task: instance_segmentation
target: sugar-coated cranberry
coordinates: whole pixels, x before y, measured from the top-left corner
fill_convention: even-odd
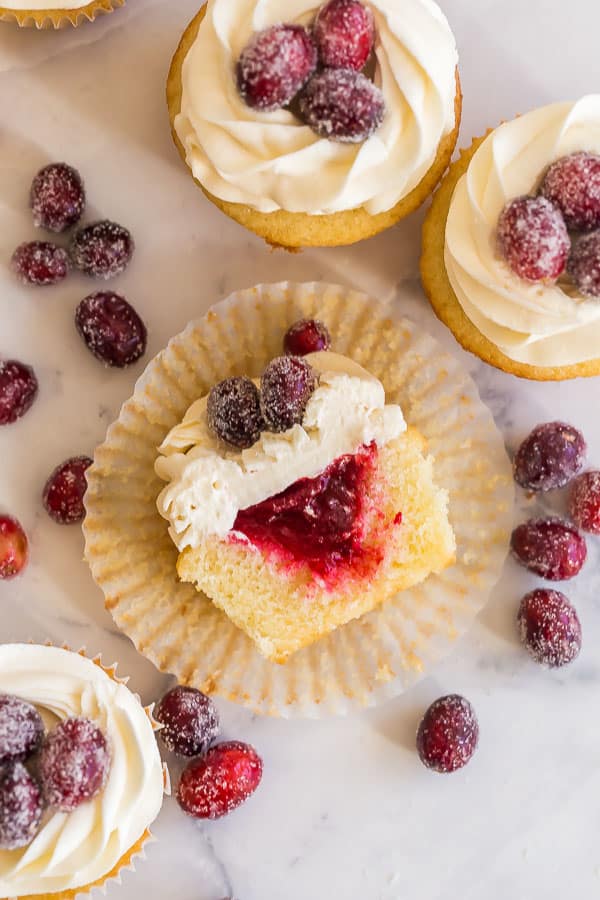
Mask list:
[[[584,464],[587,449],[583,434],[570,424],[556,421],[538,425],[519,447],[515,455],[513,466],[515,480],[523,488],[533,491],[547,491],[563,487],[581,470]]]
[[[26,534],[20,523],[12,517],[0,514],[0,579],[8,579],[14,577],[20,573],[28,562],[28,542]]]
[[[48,479],[43,491],[43,504],[49,516],[59,524],[71,524],[81,521],[85,516],[85,510],[83,499],[87,488],[86,471],[93,461],[87,456],[76,456],[68,459],[56,467]]]
[[[544,178],[541,188],[541,194],[560,210],[569,229],[577,231],[587,231],[600,227],[600,156],[586,152],[577,152],[560,159],[550,166]]]
[[[65,249],[53,243],[44,241],[34,241],[21,244],[14,252],[12,258],[12,266],[13,270],[24,284],[43,286],[54,285],[65,279],[69,270],[69,257]]]
[[[13,850],[27,846],[33,839],[40,825],[43,809],[42,799],[39,786],[21,762],[15,762],[0,767],[0,850]]]
[[[581,475],[574,481],[570,501],[570,513],[571,517],[578,527],[587,532],[600,535],[600,471],[590,471]]]
[[[163,726],[159,733],[160,737],[167,748],[178,755],[185,757],[193,757],[206,752],[219,734],[220,726],[217,710],[209,697],[194,688],[185,686],[176,686],[161,698],[154,712],[155,719]]]
[[[513,532],[511,539],[511,548],[514,558],[527,569],[543,578],[553,581],[567,580],[577,575],[586,561],[587,549],[585,540],[575,527],[557,518],[532,519],[518,526]]]
[[[331,345],[331,338],[327,328],[321,321],[310,319],[303,319],[293,324],[286,333],[284,339],[284,351],[287,355],[304,356],[310,353],[329,350]]]
[[[71,259],[75,267],[90,276],[107,279],[115,276],[123,272],[131,260],[135,247],[131,233],[124,227],[108,220],[103,220],[88,225],[80,229],[74,234],[70,244],[70,251]]]
[[[574,244],[568,262],[568,272],[580,294],[588,298],[600,298],[600,230],[582,236]]]
[[[21,761],[25,760],[39,748],[44,734],[44,727],[41,717],[33,705],[13,695],[0,694],[0,765],[10,762]]]
[[[478,722],[472,705],[461,695],[448,695],[437,700],[428,708],[419,726],[417,734],[417,748],[419,756],[424,765],[440,773],[450,773],[465,766],[471,759],[477,746],[479,734]]]
[[[546,198],[523,196],[509,202],[504,208],[499,219],[497,233],[499,251],[513,272],[521,278],[532,282],[545,281],[555,281],[565,270],[570,249],[570,241],[566,226],[561,214]]]
[[[35,225],[54,232],[62,232],[79,221],[85,208],[86,199],[83,183],[78,171],[65,163],[52,163],[41,169],[33,179],[30,194],[30,204]]]
[[[38,382],[33,369],[29,366],[16,360],[0,360],[0,425],[12,424],[24,415],[30,409],[38,393]]]
[[[537,662],[555,668],[571,663],[580,653],[582,638],[581,626],[575,609],[563,594],[555,590],[539,589],[528,594],[522,599],[518,614],[518,625],[522,640],[532,656]]]
[[[318,14],[314,27],[314,35],[322,65],[331,68],[345,68],[360,71],[365,65],[372,51],[375,37],[374,20],[371,10],[357,0],[329,0]]]
[[[299,357],[291,356],[276,357],[269,363],[261,378],[260,402],[263,416],[269,430],[276,432],[283,432],[302,421],[306,407],[317,385],[316,373],[307,362]]]
[[[317,66],[317,50],[310,34],[302,26],[290,24],[278,24],[254,35],[241,53],[237,66],[237,82],[239,92],[246,104],[250,107],[264,111],[272,111],[282,107],[289,103],[303,86]]]
[[[258,388],[249,378],[242,376],[227,379],[214,386],[209,393],[207,403],[207,419],[209,427],[218,438],[234,447],[242,449],[251,447],[258,439],[265,426],[260,407],[260,400]]]
[[[87,296],[79,303],[75,315],[76,328],[93,355],[108,366],[123,368],[136,362],[145,352],[147,344],[147,329],[140,316],[127,300],[114,292],[102,291]]]
[[[250,745],[233,741],[216,745],[209,750],[205,757],[190,763],[183,772],[177,790],[177,799],[182,809],[191,816],[200,819],[218,819],[242,805],[257,788],[262,778],[262,760]]]
[[[364,141],[373,134],[382,123],[385,112],[385,103],[381,90],[361,73],[348,69],[325,69],[312,77],[301,94],[299,102],[300,114],[307,125],[321,137],[338,142],[356,143]]]
[[[71,718],[62,721],[46,738],[41,750],[39,764],[40,775],[44,797],[48,804],[63,811],[69,812],[96,796],[104,787],[110,767],[110,753],[107,741],[101,730],[88,718]]]

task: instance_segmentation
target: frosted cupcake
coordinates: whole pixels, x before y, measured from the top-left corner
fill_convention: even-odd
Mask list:
[[[5,0],[0,7],[0,20],[17,22],[20,27],[35,27],[39,29],[55,28],[56,29],[68,26],[76,26],[86,21],[92,21],[99,15],[112,12],[116,8],[124,5],[125,0],[81,0],[9,0]],[[48,2],[52,2],[53,6],[48,6]]]

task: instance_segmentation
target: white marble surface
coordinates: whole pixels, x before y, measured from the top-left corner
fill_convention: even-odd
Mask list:
[[[591,558],[584,572],[568,589],[583,619],[584,649],[578,662],[560,673],[547,673],[530,662],[515,639],[514,618],[517,601],[531,582],[511,562],[488,608],[448,661],[405,696],[378,709],[339,721],[289,722],[256,719],[243,710],[220,703],[225,736],[252,741],[265,757],[265,777],[259,793],[242,809],[223,821],[200,827],[183,816],[172,799],[166,802],[147,861],[108,894],[117,900],[174,896],[181,900],[284,900],[337,897],[347,900],[531,900],[597,896],[600,889],[597,795],[600,790],[598,692],[600,684],[600,588],[598,543],[591,541]],[[26,208],[28,182],[41,163],[64,158],[80,168],[86,179],[91,209],[131,226],[139,248],[130,270],[113,284],[139,308],[150,328],[148,359],[179,329],[230,290],[273,279],[338,280],[382,296],[396,296],[399,309],[426,325],[449,348],[461,352],[430,311],[417,281],[420,214],[380,237],[353,248],[305,252],[296,256],[273,252],[221,215],[194,188],[171,145],[163,96],[169,57],[198,0],[130,0],[126,9],[75,33],[31,33],[0,25],[0,354],[24,359],[35,366],[42,386],[36,407],[18,424],[0,431],[0,507],[20,517],[31,536],[32,562],[23,578],[0,585],[0,640],[49,639],[84,645],[119,660],[146,702],[156,698],[168,683],[117,633],[83,562],[81,530],[52,525],[40,506],[40,489],[51,468],[69,454],[92,453],[144,365],[123,372],[107,371],[91,357],[75,332],[71,315],[90,283],[73,276],[64,286],[35,292],[17,287],[5,267],[15,244],[33,236]],[[595,0],[478,0],[442,0],[460,43],[465,98],[462,143],[502,119],[535,106],[598,89],[600,8]],[[598,380],[550,385],[526,384],[464,356],[511,446],[537,421],[563,416],[586,430],[592,462],[600,463],[600,422],[597,415]],[[451,777],[435,777],[421,766],[414,751],[414,731],[421,712],[434,697],[453,690],[466,694],[478,709],[481,746],[470,767]]]

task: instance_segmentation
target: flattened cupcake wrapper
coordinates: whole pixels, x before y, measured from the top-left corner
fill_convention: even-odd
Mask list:
[[[486,602],[505,562],[511,525],[514,491],[511,468],[501,435],[465,369],[420,328],[364,294],[333,285],[281,283],[237,292],[211,309],[204,318],[189,324],[148,366],[87,472],[86,557],[116,623],[160,670],[174,674],[180,681],[270,715],[321,717],[375,704],[404,691],[450,650]],[[408,422],[422,433],[435,460],[435,480],[450,493],[450,518],[457,537],[457,563],[451,568],[396,596],[381,607],[293,655],[283,667],[263,659],[251,640],[190,584],[177,582],[177,551],[156,508],[156,498],[163,485],[154,472],[157,447],[190,405],[218,381],[239,373],[257,377],[269,360],[282,352],[282,337],[291,323],[303,317],[316,317],[328,324],[334,350],[352,357],[383,382],[389,402],[400,403]]]
[[[58,29],[71,26],[76,27],[84,22],[92,22],[100,15],[112,12],[125,4],[126,0],[93,0],[81,8],[75,9],[17,10],[6,8],[0,5],[0,21],[15,22],[22,28],[52,29]]]

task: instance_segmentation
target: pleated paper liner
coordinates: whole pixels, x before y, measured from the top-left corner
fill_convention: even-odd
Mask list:
[[[395,318],[391,309],[360,293],[334,285],[281,283],[239,291],[211,309],[205,317],[188,325],[147,367],[87,473],[86,557],[116,623],[160,670],[174,674],[179,681],[252,708],[257,712],[280,716],[341,714],[357,706],[369,706],[402,692],[448,652],[485,603],[505,561],[512,518],[513,486],[511,469],[500,433],[463,366],[410,320]],[[270,359],[282,352],[282,337],[290,324],[302,317],[316,317],[328,324],[334,350],[351,357],[383,381],[388,401],[400,403],[408,422],[423,434],[435,459],[435,480],[450,493],[450,515],[458,545],[456,566],[397,596],[383,606],[298,653],[282,666],[264,660],[248,637],[191,584],[179,583],[176,576],[177,553],[154,503],[163,484],[153,471],[158,445],[191,404],[220,380],[239,373],[257,377]]]
[[[0,4],[0,21],[12,22],[23,28],[52,29],[58,29],[66,27],[76,27],[82,23],[94,21],[98,16],[112,12],[125,4],[126,0],[93,0],[82,7],[75,9],[62,9],[50,8],[42,10],[12,9],[4,7]],[[47,0],[50,4],[52,0]]]

